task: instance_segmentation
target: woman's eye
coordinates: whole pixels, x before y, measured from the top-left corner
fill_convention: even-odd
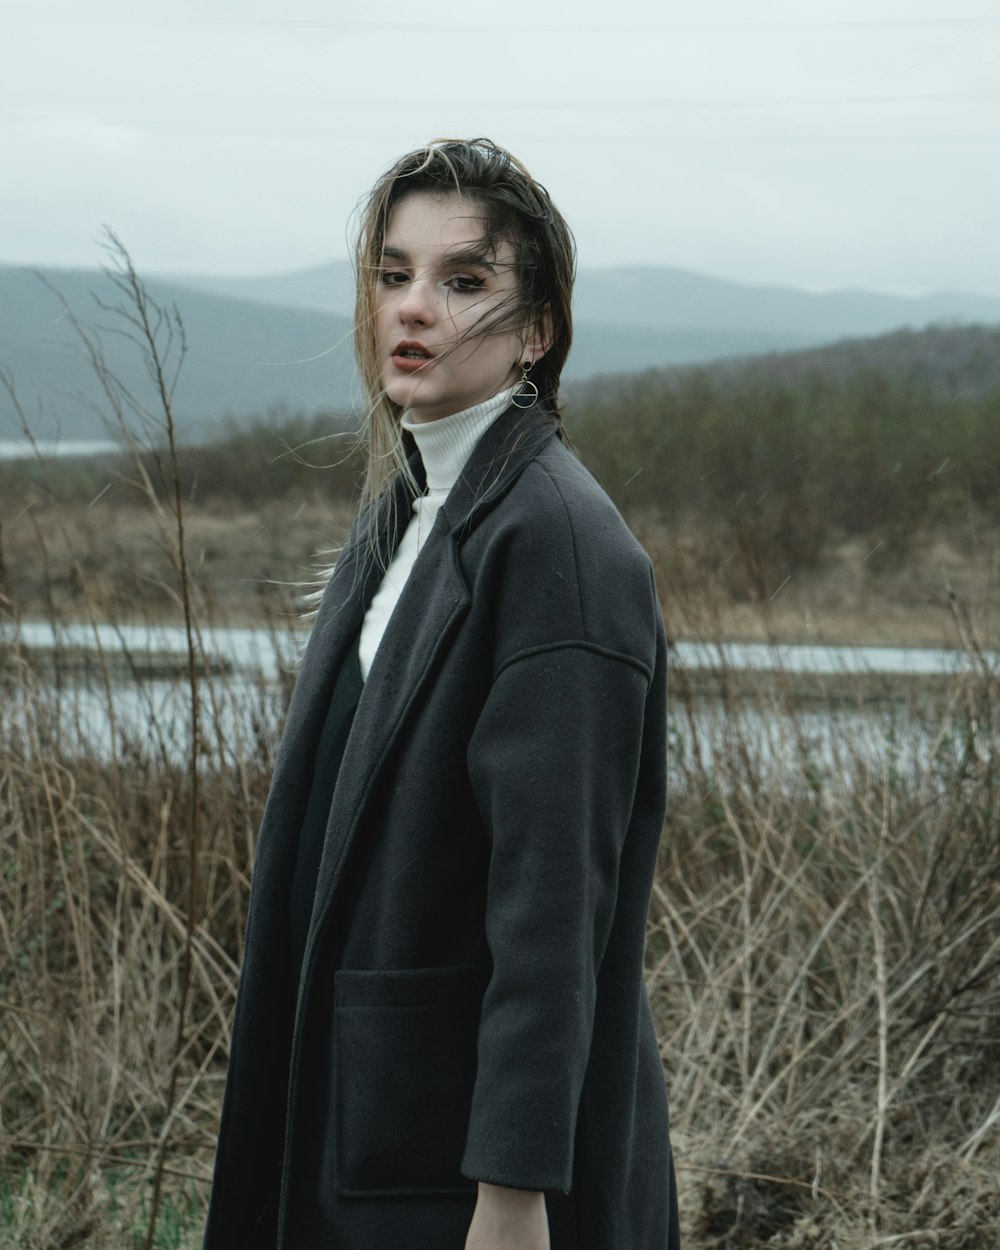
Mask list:
[[[469,292],[478,290],[483,287],[483,280],[471,275],[459,274],[452,277],[449,283],[453,290],[461,292]]]
[[[390,270],[380,272],[380,281],[383,286],[391,286],[400,285],[407,281],[407,274],[402,271]]]

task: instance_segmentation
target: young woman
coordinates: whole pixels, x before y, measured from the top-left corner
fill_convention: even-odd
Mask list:
[[[644,924],[665,803],[665,644],[650,564],[609,500],[563,443],[557,390],[571,339],[572,235],[544,189],[503,149],[480,140],[437,142],[398,161],[372,190],[357,243],[356,353],[370,400],[370,464],[363,506],[328,584],[301,667],[261,828],[206,1241],[208,1250],[670,1250],[679,1244],[662,1066],[643,980]]]

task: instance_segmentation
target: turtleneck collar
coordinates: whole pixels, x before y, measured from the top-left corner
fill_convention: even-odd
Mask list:
[[[448,491],[455,483],[477,442],[497,417],[509,407],[511,398],[516,388],[512,387],[470,408],[433,421],[414,422],[405,411],[401,419],[401,426],[413,436],[424,465],[428,492]]]

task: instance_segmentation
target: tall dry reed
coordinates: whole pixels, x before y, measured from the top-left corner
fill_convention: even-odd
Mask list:
[[[826,708],[829,732],[820,737],[782,676],[736,681],[720,656],[712,702],[676,671],[672,711],[671,801],[649,919],[648,980],[669,1084],[687,1245],[697,1249],[908,1247],[978,1250],[995,1244],[1000,1214],[1000,837],[995,670],[957,612],[975,669],[955,678],[930,721],[914,709],[888,719],[872,746],[840,704]],[[100,598],[87,596],[91,552],[80,552],[81,601],[92,624],[93,656],[87,666],[49,595],[55,646],[45,653],[27,647],[17,601],[4,598],[0,698],[0,1247],[194,1250],[199,1244],[228,1046],[255,835],[289,682],[221,673],[206,646],[198,574],[174,564],[188,641],[180,675],[187,711],[175,716],[157,655],[99,645]],[[135,475],[175,557],[183,547],[183,507],[167,448],[163,474]],[[690,607],[711,641],[712,604]]]
[[[670,1086],[688,1245],[699,1247],[987,1246],[1000,1216],[996,1179],[1000,1150],[1000,849],[992,673],[960,677],[920,751],[887,750],[877,759],[843,740],[812,742],[766,681],[719,713],[694,696],[675,695],[673,793],[650,914],[647,976]],[[0,928],[3,1012],[0,1246],[139,1246],[146,1237],[157,1171],[163,1188],[154,1245],[196,1246],[207,1188],[235,990],[253,844],[286,691],[261,681],[250,699],[237,678],[212,676],[200,786],[202,918],[188,938],[190,780],[183,746],[164,718],[139,735],[119,717],[112,758],[110,725],[98,734],[72,651],[53,656],[48,670],[15,646],[8,654],[0,728]],[[184,952],[190,951],[191,993],[182,1028]],[[754,729],[767,711],[772,736],[765,751]],[[171,1071],[178,1072],[175,1098],[164,1098]]]
[[[826,707],[830,737],[815,734],[816,715],[781,693],[782,681],[765,677],[720,711],[709,760],[685,748],[677,769],[649,920],[649,984],[670,1085],[690,1243],[700,1247],[982,1247],[994,1244],[1000,1217],[1000,814],[996,671],[989,657],[976,653],[977,666],[938,691],[933,710]],[[707,708],[678,683],[674,725],[679,738],[695,732]],[[859,723],[885,717],[881,734],[860,736]]]

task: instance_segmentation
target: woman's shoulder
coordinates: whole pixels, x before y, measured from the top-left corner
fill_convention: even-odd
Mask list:
[[[602,561],[624,561],[627,567],[645,578],[650,565],[648,555],[633,534],[616,506],[593,475],[560,439],[550,439],[526,468],[511,494],[509,511],[513,522],[531,531],[536,538],[547,533],[555,543],[568,543],[580,554]]]
[[[497,609],[500,632],[521,647],[570,639],[636,658],[651,670],[658,629],[659,611],[651,561],[606,493],[573,453],[560,441],[552,438],[530,459],[507,494],[469,537],[463,554],[474,598],[480,594]]]

